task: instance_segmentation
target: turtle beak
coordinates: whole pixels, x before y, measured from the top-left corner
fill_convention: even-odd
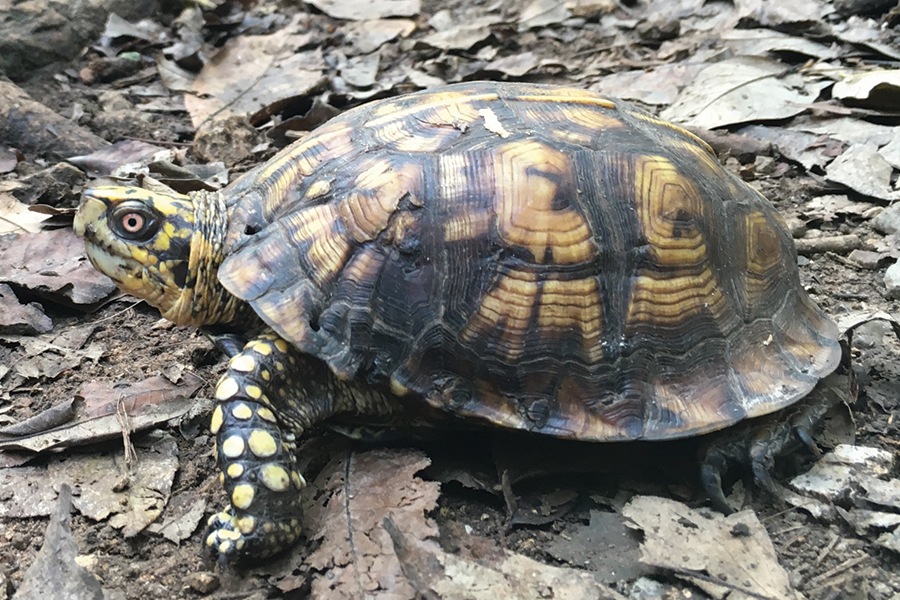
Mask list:
[[[93,223],[96,223],[103,219],[107,208],[106,202],[90,194],[91,190],[87,190],[83,195],[82,201],[74,217],[73,228],[75,232],[78,236],[91,238],[94,231]]]

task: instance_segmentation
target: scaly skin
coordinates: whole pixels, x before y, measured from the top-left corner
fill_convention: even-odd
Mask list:
[[[339,381],[324,363],[301,353],[264,326],[249,307],[226,291],[214,276],[221,261],[227,216],[221,194],[197,193],[188,197],[162,194],[136,188],[108,187],[88,190],[76,215],[74,229],[85,240],[88,256],[96,268],[113,278],[122,290],[157,307],[164,317],[178,324],[220,329],[241,333],[264,329],[231,358],[228,370],[216,386],[216,404],[210,429],[216,437],[216,458],[230,507],[210,518],[206,544],[223,561],[257,560],[277,553],[293,544],[300,532],[299,491],[306,483],[296,467],[296,439],[323,419],[339,414],[389,415],[400,410],[395,398],[358,383]],[[239,348],[233,336],[226,336],[228,342],[218,344],[231,353]]]

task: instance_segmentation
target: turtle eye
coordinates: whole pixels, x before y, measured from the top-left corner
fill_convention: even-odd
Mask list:
[[[155,235],[159,228],[158,220],[155,214],[142,207],[127,206],[123,206],[113,214],[112,225],[117,235],[125,239],[136,241],[147,241]]]

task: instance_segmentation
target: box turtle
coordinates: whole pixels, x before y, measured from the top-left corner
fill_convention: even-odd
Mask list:
[[[220,192],[170,194],[129,187],[97,187],[86,192],[74,222],[93,264],[114,279],[122,290],[155,305],[166,319],[212,332],[232,358],[216,389],[211,428],[230,508],[212,517],[206,544],[226,560],[268,556],[292,544],[300,534],[298,490],[305,485],[295,454],[298,436],[331,417],[355,414],[364,423],[428,411],[551,436],[592,441],[666,440],[711,432],[797,403],[840,363],[837,327],[811,302],[800,283],[793,242],[777,212],[762,195],[722,168],[710,148],[693,134],[620,102],[577,88],[477,81],[366,104],[338,116]],[[719,507],[724,505],[719,478],[727,452],[706,457],[703,481]],[[785,445],[780,434],[749,454],[763,477],[767,456]]]

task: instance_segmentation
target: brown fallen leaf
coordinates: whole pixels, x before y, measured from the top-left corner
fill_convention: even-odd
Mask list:
[[[622,509],[622,514],[644,533],[641,561],[648,565],[671,571],[676,575],[691,581],[713,597],[746,600],[763,597],[781,600],[798,600],[802,598],[791,586],[788,574],[780,564],[768,534],[754,513],[748,510],[726,516],[707,510],[699,511],[673,500],[649,496],[640,496],[633,499]]]
[[[411,450],[379,449],[361,453],[348,452],[328,465],[310,487],[322,490],[307,513],[311,540],[321,539],[321,546],[308,558],[308,564],[319,573],[312,581],[312,597],[334,599],[366,598],[388,600],[414,599],[415,593],[402,574],[391,540],[381,524],[389,515],[410,540],[423,540],[438,535],[437,527],[425,514],[436,507],[440,484],[420,479],[414,475],[431,463],[422,452]]]
[[[126,537],[133,537],[158,518],[167,504],[178,465],[177,446],[174,438],[166,433],[154,437],[143,437],[135,442],[134,468],[129,471],[124,451],[102,454],[93,453],[60,455],[51,459],[46,468],[32,467],[0,469],[0,494],[6,499],[0,505],[0,516],[15,518],[42,516],[50,514],[57,491],[63,484],[81,490],[74,503],[76,508],[84,515],[98,521],[110,518],[110,525],[123,531]]]
[[[104,600],[106,596],[99,582],[89,570],[75,562],[79,551],[77,543],[71,532],[70,523],[71,519],[72,493],[69,485],[63,485],[45,533],[43,545],[35,560],[24,574],[23,580],[16,591],[15,596],[18,600],[42,600],[48,598],[66,598],[72,600]]]
[[[474,535],[468,537],[467,541],[474,551],[465,552],[475,557],[470,559],[449,554],[432,545],[423,544],[405,535],[392,519],[386,517],[384,527],[390,536],[404,573],[411,584],[422,597],[429,600],[543,600],[547,598],[557,598],[569,600],[625,600],[625,597],[597,582],[592,572],[577,569],[554,567],[502,549],[491,540]]]
[[[420,0],[310,0],[310,4],[333,18],[353,20],[380,19],[388,17],[413,17],[419,14],[421,7]]]
[[[63,304],[83,305],[97,303],[117,290],[112,280],[98,272],[88,261],[84,251],[84,242],[70,229],[60,229],[0,238],[0,282],[13,284],[33,291]]]
[[[0,234],[13,233],[35,233],[40,231],[40,223],[48,218],[48,216],[34,211],[30,211],[28,206],[9,193],[0,192]]]
[[[108,147],[103,148],[87,155],[71,157],[66,160],[85,171],[90,177],[95,178],[109,175],[117,168],[124,164],[143,162],[164,149],[149,143],[133,140],[125,140]]]
[[[10,449],[37,452],[118,438],[122,436],[122,426],[117,414],[117,406],[121,403],[129,420],[128,424],[131,432],[141,431],[180,416],[187,412],[194,402],[190,397],[204,382],[193,373],[185,372],[183,384],[175,386],[164,378],[157,376],[149,378],[128,387],[114,387],[111,382],[88,382],[79,394],[86,399],[83,403],[76,402],[73,412],[73,420],[49,430],[0,436],[0,450]]]
[[[45,333],[51,330],[53,326],[52,320],[45,314],[38,303],[22,304],[10,287],[4,284],[0,284],[0,334],[32,335],[39,333]]]
[[[325,66],[321,48],[297,52],[297,49],[307,45],[313,37],[310,32],[294,33],[299,27],[296,21],[273,34],[253,36],[248,35],[232,38],[205,65],[191,86],[195,94],[185,96],[184,101],[194,126],[198,128],[208,120],[228,118],[233,115],[247,116],[254,125],[264,121],[282,107],[322,86]]]

